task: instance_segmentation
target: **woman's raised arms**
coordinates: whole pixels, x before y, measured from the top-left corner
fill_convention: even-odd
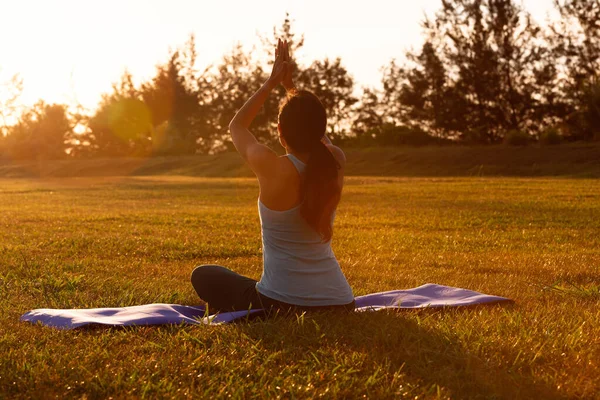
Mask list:
[[[229,128],[233,143],[237,150],[250,166],[258,177],[270,175],[274,170],[274,166],[277,161],[277,155],[268,147],[259,143],[253,134],[249,131],[249,127],[273,89],[279,84],[283,84],[284,80],[287,87],[291,82],[291,64],[289,61],[289,55],[287,42],[283,42],[279,39],[275,54],[275,60],[271,75],[258,91],[249,99],[237,113],[229,124]]]

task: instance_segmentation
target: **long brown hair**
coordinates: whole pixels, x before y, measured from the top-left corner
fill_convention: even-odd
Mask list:
[[[322,140],[326,132],[327,120],[325,108],[319,99],[311,92],[302,90],[289,93],[280,108],[279,117],[280,131],[287,144],[296,152],[309,154],[301,191],[303,201],[300,207],[300,213],[307,223],[320,234],[323,242],[327,242],[331,239],[333,232],[333,214],[340,200],[341,192],[338,181],[338,171],[341,167]]]

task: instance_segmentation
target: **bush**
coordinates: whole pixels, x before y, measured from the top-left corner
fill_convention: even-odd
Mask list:
[[[563,142],[563,138],[558,129],[554,128],[549,128],[547,129],[541,133],[540,138],[540,144],[545,145],[557,145]]]
[[[354,137],[346,137],[342,139],[343,144],[347,146],[367,147],[372,146],[416,146],[439,145],[452,144],[453,140],[432,136],[420,129],[403,126],[399,126],[391,124],[385,124],[366,132],[362,132]]]
[[[525,146],[530,144],[533,138],[527,133],[523,131],[516,130],[512,130],[507,133],[504,138],[504,144],[511,146]]]
[[[399,145],[418,146],[422,146],[439,143],[439,139],[432,136],[421,130],[411,128],[404,126],[384,126],[374,139],[380,144],[385,145]]]
[[[591,82],[584,84],[581,92],[578,98],[578,102],[575,106],[575,110],[565,118],[564,125],[564,139],[571,142],[580,140],[589,141],[600,140],[600,134],[597,129],[600,125],[600,82],[591,81]]]
[[[485,135],[483,130],[479,128],[472,128],[465,131],[460,134],[460,140],[463,144],[472,145],[476,145],[485,143],[484,139]]]

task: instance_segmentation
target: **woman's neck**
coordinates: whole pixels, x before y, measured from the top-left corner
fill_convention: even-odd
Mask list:
[[[287,149],[286,150],[286,154],[291,155],[292,155],[301,161],[306,164],[309,158],[309,153],[300,153]]]

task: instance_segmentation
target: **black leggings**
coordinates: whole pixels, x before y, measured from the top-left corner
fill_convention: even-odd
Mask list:
[[[344,305],[322,306],[297,306],[272,299],[259,293],[256,288],[257,281],[241,275],[221,266],[215,265],[203,265],[194,269],[191,276],[191,282],[198,296],[208,304],[210,313],[236,311],[243,311],[251,309],[263,309],[267,311],[280,310],[286,312],[325,310],[354,310],[355,302]]]

